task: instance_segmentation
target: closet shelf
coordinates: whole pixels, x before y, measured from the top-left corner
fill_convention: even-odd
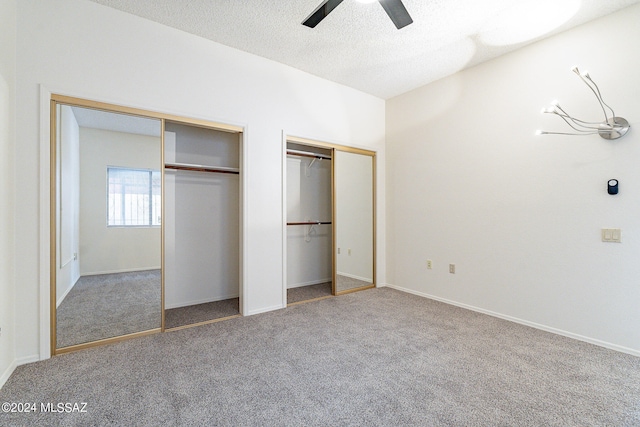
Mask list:
[[[199,165],[194,164],[178,163],[165,163],[165,169],[182,170],[201,172],[226,173],[235,174],[239,174],[240,172],[238,168],[222,167],[218,167]]]
[[[306,221],[304,222],[287,222],[287,225],[295,226],[296,225],[328,225],[332,224],[332,222],[314,221]]]

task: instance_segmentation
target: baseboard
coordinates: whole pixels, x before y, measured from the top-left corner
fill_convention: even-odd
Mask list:
[[[237,298],[240,296],[237,292],[236,294],[225,296],[218,297],[214,299],[208,299],[198,300],[180,303],[176,304],[166,305],[165,310],[184,307],[195,305],[202,304],[230,299]]]
[[[340,276],[343,276],[354,279],[371,283],[372,281],[372,279],[371,278],[367,278],[351,274],[340,272],[335,273]]]
[[[390,284],[386,284],[386,287],[392,288],[404,292],[430,299],[484,314],[530,327],[581,341],[609,349],[639,357],[640,357],[640,350],[637,350],[611,343],[577,334],[545,325],[506,315],[477,307],[413,290]]]
[[[77,280],[70,286],[58,300],[56,303],[56,308],[58,308],[72,289],[73,289],[80,279],[81,276],[79,276]]]
[[[39,355],[35,354],[37,355],[25,356],[27,357],[18,358],[16,361],[16,365],[19,366],[35,362],[42,360],[39,356]]]
[[[286,306],[278,305],[274,306],[259,309],[255,310],[251,310],[247,313],[243,314],[246,316],[254,315],[264,313],[281,309],[286,308]]]
[[[35,362],[40,361],[39,355],[33,355],[13,360],[11,363],[0,376],[0,389],[1,389],[13,373],[17,367],[26,364]]]
[[[333,280],[330,278],[325,278],[327,279],[312,280],[314,281],[305,282],[294,284],[289,285],[288,284],[287,289],[291,289],[301,287],[308,286],[325,283],[330,282]]]
[[[0,377],[0,389],[1,389],[17,367],[17,363],[14,359],[9,365],[5,371],[4,371]]]
[[[156,267],[147,267],[135,268],[123,269],[104,271],[93,272],[89,272],[81,273],[80,276],[91,276],[98,275],[109,274],[128,273],[133,272],[150,271],[161,270],[160,266]]]

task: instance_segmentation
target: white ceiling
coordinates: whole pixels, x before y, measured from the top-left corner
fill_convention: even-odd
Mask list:
[[[387,99],[511,51],[533,42],[639,2],[640,0],[402,0],[415,23],[398,31],[378,2],[363,5],[354,0],[345,0],[313,30],[300,24],[323,0],[190,0],[184,3],[173,0],[90,0],[104,5],[127,12],[245,51],[286,64],[332,81]]]

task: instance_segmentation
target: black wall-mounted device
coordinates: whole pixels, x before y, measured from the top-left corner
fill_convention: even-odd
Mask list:
[[[618,180],[616,179],[611,179],[608,181],[607,188],[608,194],[613,195],[618,194]]]

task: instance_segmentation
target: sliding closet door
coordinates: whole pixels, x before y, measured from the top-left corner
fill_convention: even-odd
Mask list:
[[[324,297],[307,292],[307,298],[292,298],[292,294],[309,290],[321,283],[332,285],[326,294],[338,295],[374,287],[376,282],[375,191],[375,175],[376,153],[372,151],[288,136],[286,148],[286,260],[286,280],[283,285],[286,289],[288,303]],[[330,282],[325,277],[330,268],[331,274]],[[331,260],[324,256],[331,250]]]
[[[336,249],[335,256],[335,293],[339,294],[375,286],[375,239],[374,226],[375,222],[374,197],[374,175],[375,157],[373,153],[361,151],[348,151],[336,150],[334,154],[335,206],[335,216],[334,220]]]
[[[240,127],[54,94],[51,98],[51,165],[50,272],[51,351],[53,355],[159,332],[165,328],[168,313],[170,328],[239,316],[241,228],[240,166],[242,131]]]
[[[51,271],[52,355],[119,339],[159,331],[161,324],[161,120],[119,111],[117,106],[55,96],[52,105],[52,224]]]
[[[188,124],[165,121],[165,225],[165,328],[169,329],[208,322],[239,315],[240,277],[240,192],[239,171],[240,153],[239,134],[194,126]]]

